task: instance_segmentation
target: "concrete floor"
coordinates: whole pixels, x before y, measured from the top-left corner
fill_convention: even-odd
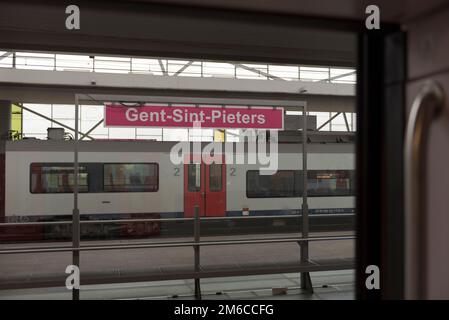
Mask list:
[[[314,293],[310,294],[299,289],[300,273],[239,277],[201,279],[202,296],[203,300],[216,300],[243,299],[266,300],[280,299],[295,300],[347,300],[354,299],[354,270],[346,270],[342,271],[311,272],[312,281],[314,288]],[[194,300],[194,287],[193,280],[174,280],[172,281],[162,281],[103,285],[81,286],[81,299],[93,300],[98,299],[138,299],[151,300],[164,299],[179,300],[183,299]],[[0,290],[0,300],[32,300],[36,299],[45,300],[66,300],[71,299],[71,292],[63,288],[43,288],[39,289],[24,289]],[[286,295],[273,295],[272,288],[287,288]]]
[[[353,273],[350,271],[312,272],[313,285],[317,287],[313,295],[303,293],[299,288],[299,274],[287,274],[201,279],[204,299],[235,299],[239,298],[252,299],[272,298],[289,299],[351,299],[353,295]],[[71,252],[54,252],[50,253],[34,253],[4,254],[0,255],[0,289],[0,299],[70,299],[70,293],[64,287],[65,269],[71,262]],[[170,272],[177,268],[193,269],[193,251],[191,247],[123,249],[113,250],[89,251],[81,253],[81,278],[83,273],[97,276],[108,275],[115,275],[119,276],[136,273],[145,273]],[[298,244],[294,242],[280,243],[242,244],[219,246],[207,246],[201,248],[201,268],[237,267],[254,264],[270,265],[288,262],[299,263],[300,253]],[[159,281],[102,285],[83,285],[81,293],[83,298],[94,299],[167,298],[174,296],[191,299],[193,295],[193,280],[173,280],[169,281]],[[354,240],[310,241],[309,254],[311,260],[332,259],[350,259],[354,257]],[[20,289],[23,283],[50,277],[61,279],[61,288]],[[70,243],[41,243],[39,244],[0,244],[1,249],[21,248],[41,246],[62,246]],[[126,244],[148,240],[128,240],[83,242],[84,245]],[[273,297],[271,289],[279,286],[290,288],[287,295]],[[313,236],[327,236],[350,235],[350,232],[334,232],[323,234],[313,234]],[[205,237],[201,240],[220,240],[235,239],[235,236],[222,236],[218,237]],[[9,289],[8,283],[15,283],[17,289]],[[268,235],[268,237],[285,237],[286,235]],[[168,239],[151,239],[155,243]],[[181,237],[170,241],[183,241]],[[251,237],[263,238],[262,234]],[[191,237],[184,240],[191,242]],[[245,235],[245,239],[252,238]]]

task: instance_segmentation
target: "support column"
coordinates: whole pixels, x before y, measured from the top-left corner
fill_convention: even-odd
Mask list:
[[[307,147],[308,143],[307,130],[307,106],[304,104],[302,113],[303,117],[302,140],[303,181],[302,212],[302,231],[301,229],[302,238],[306,239],[309,235],[309,224],[308,201],[308,193],[307,158]],[[301,288],[305,290],[309,293],[313,293],[313,288],[311,278],[309,272],[301,272]],[[301,241],[300,244],[300,259],[302,264],[306,264],[309,263],[309,241]]]
[[[0,100],[0,223],[5,221],[5,167],[6,163],[5,154],[5,149],[6,141],[9,135],[9,131],[11,127],[11,101],[5,100]]]
[[[79,96],[75,95],[75,121],[74,162],[74,185],[73,189],[74,201],[74,205],[72,215],[72,245],[73,249],[72,254],[72,264],[80,269],[80,251],[78,250],[80,246],[80,213],[78,205],[78,194],[79,176],[78,178],[79,170],[78,156],[79,124],[79,104],[78,97]],[[80,289],[74,286],[72,292],[72,300],[80,300]],[[81,274],[80,270],[79,277]]]
[[[5,100],[0,100],[0,139],[4,141],[8,137],[9,131],[11,128],[11,101]]]

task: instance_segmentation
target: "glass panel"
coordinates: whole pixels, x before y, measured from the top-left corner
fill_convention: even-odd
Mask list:
[[[298,66],[292,66],[272,65],[268,65],[268,73],[273,76],[288,80],[298,80],[299,73]]]
[[[119,73],[129,73],[131,70],[131,58],[125,57],[117,57],[99,56],[95,56],[94,67],[94,71],[98,72]]]
[[[222,77],[231,78],[235,77],[235,68],[236,67],[231,64],[227,63],[213,62],[203,62],[203,76],[206,77]]]
[[[93,59],[86,55],[72,55],[60,54],[56,54],[56,71],[92,71],[93,67]]]
[[[236,78],[243,79],[268,79],[271,78],[267,76],[268,72],[268,66],[266,65],[250,64],[246,64],[242,65],[236,69]]]
[[[305,81],[317,81],[324,80],[328,81],[329,77],[329,68],[323,67],[300,67],[300,80]]]
[[[313,170],[308,172],[308,195],[312,197],[315,196],[354,196],[354,171],[344,170],[338,170],[334,171],[328,170]]]
[[[209,181],[209,187],[210,191],[216,191],[214,192],[221,191],[222,189],[222,164],[211,164],[209,168],[210,172]]]
[[[201,165],[199,164],[189,164],[188,167],[188,190],[191,192],[196,192],[200,191],[201,187],[201,169],[200,171]]]
[[[158,164],[104,164],[104,191],[109,192],[154,192],[158,190]]]
[[[11,52],[4,51],[0,51],[0,68],[8,68],[13,67],[13,53]]]
[[[30,189],[31,193],[73,193],[74,177],[74,170],[72,164],[56,164],[52,165],[46,164],[38,164],[34,163],[30,166],[31,174]],[[80,165],[79,170],[79,192],[88,192],[88,174],[86,168]]]
[[[351,69],[343,68],[342,69],[338,68],[331,68],[330,70],[331,82],[336,83],[355,83],[356,81],[356,71],[355,69]]]
[[[258,170],[247,171],[247,188],[246,193],[248,198],[263,198],[286,197],[297,197],[301,196],[300,183],[301,182],[300,175],[300,171],[288,170],[281,170],[272,175],[260,175]]]
[[[53,70],[55,66],[55,54],[47,53],[42,53],[20,52],[16,52],[16,68],[19,69],[47,70]]]
[[[260,175],[258,171],[247,171],[247,198],[254,198],[291,197],[298,197],[302,196],[302,191],[301,187],[302,179],[302,172],[298,170],[281,170],[273,175]],[[324,196],[328,197],[335,196],[354,196],[354,175],[354,171],[348,170],[308,170],[308,197],[317,197]]]

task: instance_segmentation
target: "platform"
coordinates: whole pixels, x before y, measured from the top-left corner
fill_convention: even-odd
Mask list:
[[[354,240],[340,240],[312,241],[309,246],[310,261],[306,263],[301,263],[299,245],[295,242],[288,242],[249,244],[215,245],[201,247],[200,278],[211,278],[222,277],[223,282],[237,276],[244,275],[249,279],[254,276],[273,274],[295,273],[303,271],[319,272],[317,271],[345,270],[353,268]],[[194,258],[192,246],[185,247],[124,249],[93,251],[82,251],[80,267],[81,271],[81,285],[108,284],[115,283],[119,286],[124,283],[133,282],[137,283],[166,280],[177,281],[189,281],[197,275],[193,270]],[[44,253],[21,253],[2,255],[0,262],[0,290],[14,289],[64,287],[66,276],[64,272],[67,265],[71,264],[71,252],[48,252]],[[4,244],[0,246],[2,250],[14,248],[46,246],[61,247],[65,243],[32,244]],[[126,244],[138,243],[144,240],[118,240],[116,241],[106,241],[84,242],[83,245]],[[214,237],[203,237],[202,240],[224,240],[235,239],[235,236],[218,236]],[[339,236],[351,234],[348,232],[334,232],[330,233],[318,233],[311,235],[316,237],[325,235]],[[245,236],[245,239],[257,238],[261,239],[261,235]],[[184,240],[189,243],[192,238],[176,238],[177,242]],[[153,239],[154,243],[167,242],[167,239]],[[281,234],[266,236],[270,238],[286,236]]]
[[[314,294],[308,294],[299,288],[300,274],[296,273],[240,277],[216,278],[202,279],[202,298],[206,300],[250,299],[313,300],[345,300],[354,299],[354,270],[348,270],[337,271],[316,272],[311,274],[314,285]],[[194,287],[193,280],[172,280],[166,281],[97,285],[87,285],[81,288],[81,299],[107,299],[146,300],[169,299],[175,300],[180,299],[194,299]],[[71,292],[63,288],[31,289],[0,290],[0,300],[15,299],[25,300],[34,299],[40,299],[51,300],[58,299],[71,300]],[[287,288],[286,295],[273,295],[272,288]]]

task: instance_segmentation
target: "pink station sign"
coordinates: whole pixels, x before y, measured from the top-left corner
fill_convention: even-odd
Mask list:
[[[105,127],[154,127],[191,128],[199,125],[203,128],[241,128],[264,129],[277,129],[282,130],[284,125],[284,113],[283,108],[279,107],[275,108],[257,107],[239,107],[203,106],[199,107],[187,106],[165,106],[153,105],[125,106],[121,104],[105,104]]]

